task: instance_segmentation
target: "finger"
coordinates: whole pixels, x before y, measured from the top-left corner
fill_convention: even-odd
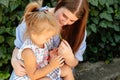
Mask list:
[[[63,49],[67,47],[69,46],[65,45],[67,44],[62,41],[60,47]]]
[[[58,48],[55,48],[55,52],[58,52]]]
[[[63,38],[63,43],[67,46],[69,46],[69,43],[65,40]]]
[[[17,73],[18,76],[23,76],[27,74],[23,72],[22,72]]]
[[[20,60],[18,60],[18,63],[23,67],[25,67],[24,63]]]
[[[61,61],[60,59],[60,64],[64,63],[65,60],[63,58]]]
[[[59,54],[58,59],[60,61],[64,59],[61,55],[60,56]]]
[[[61,67],[66,63],[63,63],[59,66]]]

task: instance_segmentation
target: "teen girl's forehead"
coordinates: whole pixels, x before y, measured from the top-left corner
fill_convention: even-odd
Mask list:
[[[62,10],[65,15],[71,20],[75,21],[78,20],[78,19],[75,14],[74,14],[69,10],[63,7],[62,6]]]

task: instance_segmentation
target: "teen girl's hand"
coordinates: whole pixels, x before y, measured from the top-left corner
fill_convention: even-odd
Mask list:
[[[50,65],[55,69],[56,68],[62,67],[64,64],[64,58],[60,55],[56,57],[50,61]]]
[[[23,62],[19,60],[16,58],[18,51],[18,49],[16,47],[13,51],[12,60],[11,58],[11,63],[13,67],[14,71],[16,74],[16,75],[21,76],[22,76],[26,75],[26,71],[25,71]]]
[[[64,57],[65,61],[66,64],[72,67],[75,67],[78,63],[78,61],[75,57],[70,46],[67,41],[63,40],[62,40],[59,46],[58,51],[58,55],[62,55]]]

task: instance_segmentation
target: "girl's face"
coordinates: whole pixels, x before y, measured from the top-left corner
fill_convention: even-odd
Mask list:
[[[31,34],[31,40],[38,46],[42,48],[43,48],[43,44],[50,40],[50,39],[54,34],[54,32],[52,31],[44,31],[39,35],[35,34]],[[47,33],[47,34],[46,35],[46,33]]]
[[[55,12],[55,15],[58,20],[61,27],[65,25],[70,25],[74,23],[74,22],[78,20],[78,18],[72,13],[67,9],[63,7],[59,9]]]

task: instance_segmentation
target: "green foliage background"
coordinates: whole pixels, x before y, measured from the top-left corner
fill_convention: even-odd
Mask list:
[[[105,63],[110,63],[114,57],[120,57],[120,17],[120,0],[88,0],[90,5],[90,13],[87,28],[87,34],[88,32],[87,41],[87,47],[86,51],[84,55],[84,60],[94,62],[99,61],[101,60],[107,62]],[[33,0],[0,0],[0,80],[4,80],[8,79],[11,73],[12,69],[10,62],[11,56],[12,56],[12,52],[14,48],[15,30],[16,26],[18,25],[23,14],[24,9],[27,4]],[[47,5],[51,7],[56,5],[56,0],[44,0],[44,5]]]

